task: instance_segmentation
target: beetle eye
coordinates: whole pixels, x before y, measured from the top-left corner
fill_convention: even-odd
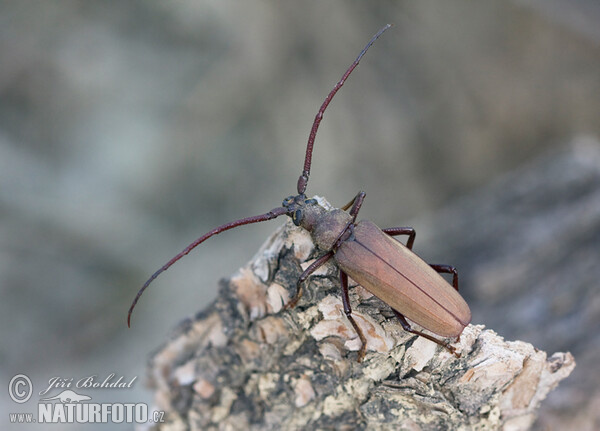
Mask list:
[[[294,196],[289,196],[285,198],[282,203],[282,206],[287,206],[294,201]]]
[[[300,226],[300,223],[302,219],[303,215],[303,214],[302,210],[298,209],[293,214],[292,219],[294,223],[296,226]]]

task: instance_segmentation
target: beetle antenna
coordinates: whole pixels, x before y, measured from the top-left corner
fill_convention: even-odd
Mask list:
[[[308,140],[303,171],[300,177],[299,177],[297,186],[298,194],[304,194],[307,185],[310,172],[313,148],[316,134],[325,111],[331,101],[337,92],[344,84],[348,77],[357,66],[364,55],[371,46],[387,29],[391,27],[391,24],[387,24],[375,34],[360,53],[354,62],[350,66],[339,81],[334,87],[328,95],[321,106],[314,120],[312,128]]]
[[[175,256],[164,265],[149,278],[138,292],[131,305],[128,312],[127,323],[129,328],[132,313],[138,301],[145,290],[160,274],[170,268],[173,264],[186,255],[197,246],[209,238],[222,232],[243,225],[261,222],[273,219],[287,213],[286,207],[278,207],[264,214],[249,217],[224,224],[208,232],[190,244],[181,252]]]

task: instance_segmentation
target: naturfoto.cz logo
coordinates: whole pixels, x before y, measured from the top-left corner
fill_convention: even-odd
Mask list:
[[[116,389],[122,389],[131,388],[137,377],[127,381],[123,376],[115,378],[116,374],[112,373],[104,379],[100,379],[96,376],[89,376],[78,380],[55,377],[49,379],[47,387],[38,394],[44,397],[39,399],[36,417],[33,413],[9,413],[10,423],[148,423],[163,422],[164,411],[150,411],[146,403],[94,403],[91,396],[80,392],[80,388],[86,388],[101,389],[105,388]],[[14,402],[22,404],[30,399],[33,391],[33,386],[30,378],[23,374],[18,374],[12,378],[9,384],[9,395]],[[53,395],[48,392],[58,387],[61,391]]]

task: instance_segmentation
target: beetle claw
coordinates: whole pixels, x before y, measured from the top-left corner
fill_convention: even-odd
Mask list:
[[[295,307],[302,296],[302,291],[301,286],[298,286],[297,291],[295,295],[288,303],[284,305],[283,309],[286,310],[291,309]]]
[[[448,344],[444,344],[444,347],[452,354],[457,358],[460,358],[461,356],[461,355],[454,346],[452,346]]]
[[[358,353],[357,362],[360,363],[363,361],[366,351],[366,349],[364,343],[362,347],[361,345],[361,348]]]

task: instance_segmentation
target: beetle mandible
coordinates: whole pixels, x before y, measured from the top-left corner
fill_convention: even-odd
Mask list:
[[[447,342],[412,328],[407,318],[440,337],[458,338],[471,319],[471,313],[467,304],[458,292],[458,271],[451,265],[429,265],[411,251],[415,237],[415,229],[408,227],[395,227],[382,230],[370,221],[355,221],[366,194],[361,191],[350,202],[340,209],[325,209],[314,199],[308,199],[305,194],[310,172],[315,137],[326,108],[370,47],[391,26],[389,23],[374,35],[330,92],[322,104],[314,120],[307,145],[303,170],[297,182],[297,194],[285,198],[281,206],[263,214],[245,218],[222,225],[208,232],[193,242],[153,274],[140,289],[130,306],[127,321],[129,327],[132,312],[142,294],[154,279],[197,246],[209,238],[222,232],[239,226],[266,221],[284,215],[290,216],[294,224],[309,231],[315,244],[325,253],[308,266],[297,281],[295,296],[285,305],[286,309],[294,307],[302,296],[302,283],[319,267],[333,258],[339,268],[344,312],[360,338],[362,345],[358,353],[358,362],[362,361],[366,351],[366,338],[352,316],[348,288],[348,276],[389,305],[406,331],[426,338],[444,347],[457,356],[456,349]],[[391,237],[398,235],[408,235],[406,246]],[[438,273],[453,274],[452,287]]]

